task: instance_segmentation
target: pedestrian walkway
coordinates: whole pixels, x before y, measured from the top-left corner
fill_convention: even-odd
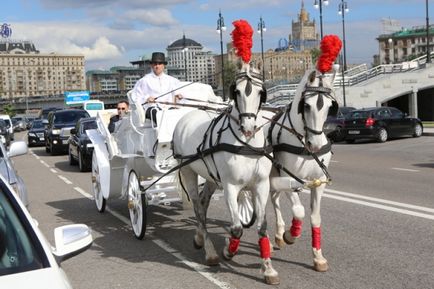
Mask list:
[[[424,127],[423,131],[423,135],[426,136],[434,136],[434,127]]]

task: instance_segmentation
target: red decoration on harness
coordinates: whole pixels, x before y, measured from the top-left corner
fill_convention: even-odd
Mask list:
[[[321,53],[318,60],[317,64],[317,68],[321,73],[325,73],[331,70],[333,64],[342,46],[342,43],[338,36],[334,35],[326,35],[322,40],[320,45]]]
[[[237,252],[239,247],[240,241],[240,239],[232,238],[231,236],[228,248],[229,253],[233,254],[234,256]]]
[[[321,227],[312,227],[312,247],[318,250],[321,249]]]
[[[261,258],[265,259],[270,258],[271,254],[270,246],[270,242],[268,238],[269,237],[263,237],[259,239],[258,244],[259,242],[260,252]]]
[[[252,38],[253,34],[253,30],[249,23],[245,20],[241,19],[233,22],[235,29],[231,32],[233,44],[237,56],[242,58],[245,63],[249,63],[251,58]]]
[[[292,237],[299,237],[301,235],[302,227],[302,221],[294,218],[292,221],[292,225],[290,231]]]

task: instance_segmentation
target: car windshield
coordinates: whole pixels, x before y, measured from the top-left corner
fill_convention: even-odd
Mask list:
[[[34,129],[44,128],[44,125],[42,121],[33,121],[32,126],[31,128]]]
[[[76,123],[79,119],[87,117],[89,117],[88,113],[84,111],[63,111],[65,112],[57,113],[54,118],[54,122],[55,124],[68,123]]]
[[[41,255],[42,250],[37,251],[36,247],[38,243],[35,233],[31,234],[29,230],[30,224],[26,221],[25,221],[23,213],[16,213],[20,208],[12,204],[7,193],[11,194],[3,182],[0,185],[0,276],[44,268],[44,263],[47,264],[47,262]]]
[[[104,106],[102,103],[89,103],[85,105],[85,109],[88,110],[103,110]]]
[[[361,119],[370,117],[372,113],[372,111],[355,111],[351,112],[351,113],[349,117],[353,119]]]

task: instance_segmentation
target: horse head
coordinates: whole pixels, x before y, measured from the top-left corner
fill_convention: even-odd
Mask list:
[[[239,71],[236,75],[235,82],[231,85],[229,97],[234,101],[236,111],[233,111],[238,117],[240,129],[244,136],[248,138],[254,136],[256,128],[256,119],[262,103],[266,102],[266,91],[263,85],[262,76],[258,67],[255,67],[249,64],[239,62]]]
[[[324,144],[323,127],[328,115],[337,115],[338,104],[334,96],[333,83],[335,77],[335,73],[331,74],[325,74],[321,73],[315,69],[313,69],[306,72],[297,89],[292,108],[297,116],[294,119],[302,120],[297,126],[298,132],[305,137],[306,148],[312,152],[317,152]]]

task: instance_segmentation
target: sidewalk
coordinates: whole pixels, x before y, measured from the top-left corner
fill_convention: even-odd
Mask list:
[[[423,135],[426,136],[434,136],[434,128],[432,127],[426,127],[426,128],[424,127],[423,131]]]

